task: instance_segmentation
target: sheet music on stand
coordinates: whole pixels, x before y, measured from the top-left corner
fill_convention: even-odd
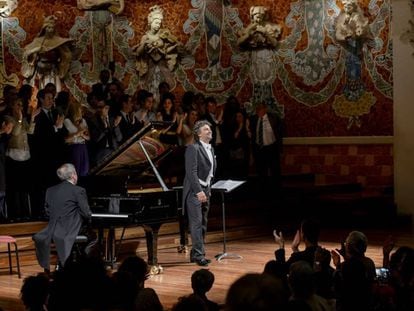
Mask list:
[[[228,179],[229,180],[220,180],[215,183],[211,186],[211,189],[220,192],[221,196],[222,204],[222,212],[223,234],[223,252],[216,255],[215,257],[218,262],[225,258],[231,258],[240,260],[244,258],[240,255],[227,253],[226,246],[226,225],[225,218],[226,220],[225,213],[225,200],[224,193],[229,193],[240,186],[246,182],[244,181],[240,181]]]
[[[220,180],[213,184],[211,187],[213,190],[225,190],[225,192],[230,192],[237,188],[241,185],[245,183],[247,181],[240,181],[228,179],[229,180]]]

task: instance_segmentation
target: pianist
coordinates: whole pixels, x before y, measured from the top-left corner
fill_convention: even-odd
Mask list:
[[[78,177],[75,168],[72,164],[66,163],[57,169],[57,175],[62,182],[47,189],[45,200],[45,210],[49,220],[48,224],[44,229],[32,236],[35,243],[37,259],[40,265],[47,272],[49,271],[50,261],[50,246],[52,241],[55,245],[59,261],[59,265],[63,267],[71,252],[75,240],[81,229],[84,220],[90,219],[91,214],[85,189],[76,185]]]
[[[207,228],[207,220],[209,207],[210,189],[211,184],[217,164],[215,159],[214,152],[210,144],[212,136],[211,124],[205,120],[195,122],[194,130],[196,141],[194,144],[187,146],[185,157],[185,177],[183,187],[183,199],[184,209],[188,216],[189,230],[190,228],[192,242],[191,261],[200,266],[207,266],[211,261],[205,258],[204,240]]]

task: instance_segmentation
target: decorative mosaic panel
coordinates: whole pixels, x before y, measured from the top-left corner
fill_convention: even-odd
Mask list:
[[[34,39],[40,31],[44,17],[53,14],[58,18],[57,29],[60,36],[73,38],[76,55],[64,84],[78,100],[84,101],[91,85],[97,80],[99,71],[114,61],[116,70],[116,77],[124,82],[127,92],[133,94],[138,88],[147,87],[138,76],[135,68],[136,62],[132,48],[138,44],[147,30],[147,17],[150,7],[158,3],[164,11],[162,27],[168,29],[182,44],[187,52],[180,59],[172,74],[175,80],[174,92],[179,96],[186,91],[201,92],[207,95],[215,95],[221,103],[230,95],[235,95],[252,111],[256,102],[270,96],[273,100],[268,104],[284,116],[286,125],[286,136],[293,137],[320,136],[361,136],[393,134],[392,67],[392,44],[390,37],[391,0],[359,0],[360,5],[369,22],[370,38],[352,46],[344,47],[335,40],[335,22],[342,9],[341,0],[217,0],[125,1],[125,10],[119,16],[105,10],[93,11],[80,11],[75,0],[18,0],[18,6],[9,17],[2,18],[2,41],[1,76],[15,83],[15,73],[21,78],[20,71],[23,47]],[[237,46],[238,32],[250,23],[249,10],[252,5],[261,5],[269,8],[269,21],[283,26],[277,49],[254,52],[242,51]],[[254,73],[263,68],[267,69],[266,81],[260,81]],[[154,75],[153,85],[161,81],[163,75]]]

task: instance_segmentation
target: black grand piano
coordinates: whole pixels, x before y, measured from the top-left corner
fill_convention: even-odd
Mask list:
[[[123,227],[123,231],[118,246],[118,250],[123,238],[126,227],[141,225],[145,230],[148,254],[148,263],[151,267],[151,273],[156,274],[162,272],[162,268],[158,264],[157,251],[158,231],[163,223],[177,220],[178,211],[177,200],[177,194],[174,190],[170,190],[165,183],[154,163],[162,162],[174,150],[171,145],[162,142],[162,136],[171,124],[167,122],[151,122],[131,137],[113,153],[104,158],[97,166],[91,169],[89,175],[81,183],[86,188],[92,213],[92,226],[98,228],[99,238],[104,246],[104,255],[107,263],[113,267],[116,261],[117,251],[115,237],[115,228]]]

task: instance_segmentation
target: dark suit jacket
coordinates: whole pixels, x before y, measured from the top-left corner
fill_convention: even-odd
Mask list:
[[[120,123],[119,124],[119,129],[122,135],[122,143],[139,131],[142,127],[142,123],[138,121],[135,116],[132,117],[136,119],[134,124],[129,123],[128,121],[120,111],[119,114],[122,118]]]
[[[274,134],[276,139],[276,143],[278,146],[280,152],[282,151],[283,143],[283,125],[282,121],[278,115],[277,114],[268,112],[267,115]],[[258,116],[256,115],[255,114],[251,120],[250,128],[252,135],[252,141],[253,149],[257,149],[258,147],[256,141],[257,132],[256,132],[258,120]]]
[[[71,253],[72,247],[81,228],[84,219],[89,219],[91,214],[85,189],[81,187],[74,185],[67,181],[64,181],[59,184],[47,189],[46,194],[45,205],[46,213],[49,217],[48,226],[38,233],[34,235],[33,239],[36,245],[36,251],[40,265],[45,268],[48,268],[50,248],[51,241],[55,242],[58,258],[63,265]]]
[[[91,158],[96,160],[95,157],[101,150],[106,148],[107,142],[113,151],[117,149],[122,139],[122,134],[119,128],[113,126],[114,122],[114,118],[109,117],[109,122],[111,126],[109,128],[105,128],[105,124],[100,116],[94,115],[88,122],[88,126],[91,138],[89,145],[89,150],[91,154]]]
[[[200,184],[199,179],[205,181],[207,178],[211,168],[211,163],[207,154],[207,153],[201,143],[198,141],[193,144],[188,146],[187,146],[185,154],[185,175],[183,187],[183,213],[186,205],[186,199],[188,195],[195,195],[200,192],[204,190]],[[214,154],[214,148],[213,151],[213,176],[217,166],[216,160]]]
[[[275,251],[275,254],[276,262],[282,265],[283,266],[284,274],[287,275],[289,271],[290,265],[298,261],[305,261],[307,262],[313,267],[315,255],[316,249],[317,251],[318,246],[310,246],[305,248],[305,250],[297,252],[292,253],[290,258],[286,261],[285,258],[285,249],[279,249]]]
[[[42,109],[35,119],[36,126],[33,135],[33,144],[31,147],[31,153],[36,163],[45,164],[52,167],[52,162],[54,169],[63,163],[64,156],[63,152],[64,148],[66,131],[64,127],[55,131],[54,124]],[[53,174],[55,174],[55,170],[53,170]]]
[[[0,192],[5,192],[6,187],[5,174],[5,154],[6,154],[8,135],[4,134],[0,134]],[[0,208],[1,210],[1,205]]]

